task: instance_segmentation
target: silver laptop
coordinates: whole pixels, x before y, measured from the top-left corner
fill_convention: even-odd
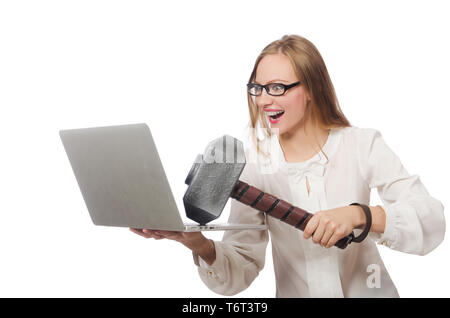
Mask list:
[[[64,130],[59,133],[86,205],[93,223],[97,225],[190,232],[194,231],[247,229],[264,230],[268,228],[264,225],[244,224],[210,224],[204,225],[183,223],[161,162],[149,128],[146,124],[125,125]]]

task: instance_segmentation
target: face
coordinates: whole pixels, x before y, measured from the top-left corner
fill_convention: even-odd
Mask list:
[[[274,96],[268,95],[266,90],[263,88],[261,95],[254,97],[257,107],[264,112],[270,123],[270,127],[279,129],[278,134],[282,134],[291,132],[298,127],[305,113],[307,103],[310,98],[303,85],[301,84],[287,90],[283,96]],[[255,83],[263,85],[274,82],[288,85],[298,81],[298,79],[288,58],[283,54],[272,54],[264,57],[259,64],[256,72]],[[281,116],[275,114],[275,112],[280,113],[278,112],[283,111]]]

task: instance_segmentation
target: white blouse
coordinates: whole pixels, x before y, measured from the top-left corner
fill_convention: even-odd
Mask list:
[[[267,224],[269,230],[263,231],[253,230],[225,231],[222,241],[215,241],[216,259],[211,267],[197,255],[193,254],[202,281],[213,291],[222,295],[235,295],[248,287],[264,266],[266,249],[270,234],[276,283],[276,297],[400,297],[383,263],[375,243],[382,244],[394,250],[412,254],[425,255],[438,246],[443,240],[445,232],[444,205],[429,194],[417,175],[409,175],[399,159],[387,145],[379,131],[369,128],[359,128],[355,126],[331,130],[323,149],[312,158],[301,163],[286,163],[276,135],[264,144],[264,149],[270,151],[270,156],[266,159],[251,149],[246,150],[247,163],[239,179],[311,213],[349,205],[354,202],[370,205],[370,189],[376,187],[386,213],[386,226],[383,234],[372,233],[361,243],[352,243],[342,250],[336,247],[327,249],[303,237],[303,232],[285,223],[256,210],[235,200],[231,200],[230,223],[244,223]],[[356,236],[362,230],[354,230]]]

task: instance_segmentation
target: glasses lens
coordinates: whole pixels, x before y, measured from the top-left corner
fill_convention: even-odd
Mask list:
[[[256,84],[249,84],[248,87],[248,91],[250,95],[256,96],[260,95],[262,91],[262,87]]]
[[[277,83],[273,83],[268,86],[269,90],[269,93],[272,95],[278,96],[279,95],[283,95],[285,90],[285,89],[284,85]]]

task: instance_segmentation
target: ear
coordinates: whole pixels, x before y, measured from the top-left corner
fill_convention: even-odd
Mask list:
[[[306,93],[307,101],[310,102],[312,101],[312,95],[310,91],[306,91]]]
[[[306,96],[306,98],[307,102],[311,102],[311,98],[309,93],[307,91]]]

